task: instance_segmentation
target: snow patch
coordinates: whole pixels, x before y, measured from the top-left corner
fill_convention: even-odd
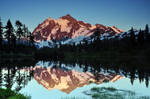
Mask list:
[[[61,28],[61,32],[70,32],[71,28],[71,27],[68,26],[69,21],[65,19],[61,19],[61,18],[57,20],[54,21],[57,23],[61,26],[60,30]]]
[[[92,30],[96,28],[96,25],[93,26],[89,28]]]

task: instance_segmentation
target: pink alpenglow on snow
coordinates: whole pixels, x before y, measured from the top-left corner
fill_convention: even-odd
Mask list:
[[[33,32],[33,34],[35,38],[34,38],[36,42],[39,42],[43,40],[60,40],[64,38],[75,38],[81,36],[89,36],[93,34],[96,29],[99,29],[102,34],[105,33],[118,34],[122,32],[123,32],[123,31],[114,26],[111,27],[105,26],[101,24],[97,24],[93,26],[91,24],[83,22],[84,21],[79,21],[74,18],[68,14],[65,16],[61,17],[58,19],[47,18],[44,22],[38,25]]]

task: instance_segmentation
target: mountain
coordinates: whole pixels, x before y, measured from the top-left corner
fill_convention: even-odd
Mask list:
[[[68,14],[65,16],[63,16],[58,19],[57,20],[52,18],[48,18],[42,23],[37,26],[33,32],[34,38],[35,41],[38,42],[44,41],[57,40],[57,41],[60,40],[70,38],[72,39],[80,36],[86,36],[84,37],[92,35],[96,29],[99,29],[102,34],[107,33],[112,34],[110,35],[118,34],[122,32],[123,32],[123,31],[114,26],[111,27],[102,25],[103,24],[97,24],[93,26],[91,24],[83,22],[84,21],[79,21],[72,17],[72,16]]]
[[[57,89],[68,94],[74,90],[75,89],[79,87],[84,87],[82,86],[87,85],[91,83],[101,84],[102,83],[112,81],[110,82],[115,82],[117,80],[124,78],[123,76],[118,75],[114,73],[105,74],[101,73],[94,75],[92,73],[88,72],[81,72],[74,70],[64,70],[60,68],[53,68],[49,67],[45,68],[40,66],[36,66],[33,70],[34,70],[34,78],[39,84],[43,85],[46,89],[50,90],[55,89]]]

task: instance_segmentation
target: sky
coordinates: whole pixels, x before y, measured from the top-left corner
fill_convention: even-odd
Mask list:
[[[0,16],[4,26],[5,25],[6,25],[8,19],[10,19],[14,25],[16,20],[19,20],[27,26],[31,32],[36,28],[38,24],[42,23],[43,21],[49,17],[56,19],[67,14],[71,14],[70,15],[78,20],[80,20],[84,21],[93,25],[98,23],[101,24],[108,26],[115,26],[125,31],[129,30],[132,26],[133,27],[137,29],[144,28],[146,24],[150,24],[150,0],[0,0]]]

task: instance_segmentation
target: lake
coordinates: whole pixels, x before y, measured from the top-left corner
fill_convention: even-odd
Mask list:
[[[149,82],[150,74],[149,69],[145,68],[138,68],[135,66],[117,66],[113,64],[112,65],[108,64],[107,67],[100,63],[79,62],[75,62],[53,61],[31,61],[27,60],[23,61],[16,61],[8,60],[10,61],[5,61],[0,63],[0,87],[5,88],[11,88],[11,89],[24,94],[27,95],[31,96],[32,99],[73,99],[90,99],[94,98],[92,96],[87,94],[92,88],[94,88],[99,87],[97,88],[106,87],[111,87],[122,90],[129,90],[134,92],[139,96],[150,96],[150,89],[149,85],[150,81]]]

